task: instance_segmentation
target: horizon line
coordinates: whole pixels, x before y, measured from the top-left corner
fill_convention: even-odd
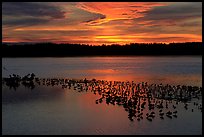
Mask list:
[[[19,44],[23,44],[21,43],[28,44],[47,44],[45,43],[50,44],[54,44],[58,45],[63,44],[78,45],[88,45],[97,46],[101,46],[105,45],[108,46],[115,45],[119,45],[123,46],[123,45],[138,44],[164,44],[168,45],[172,43],[177,43],[175,44],[184,43],[202,43],[202,41],[198,42],[196,41],[193,41],[189,42],[134,42],[122,44],[116,43],[105,44],[107,43],[100,44],[96,44],[80,43],[76,43],[60,42],[2,42],[2,44],[14,44],[12,45]]]

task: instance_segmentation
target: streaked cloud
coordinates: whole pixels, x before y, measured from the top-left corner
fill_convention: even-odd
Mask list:
[[[65,11],[63,11],[58,7],[51,5],[48,3],[29,2],[3,2],[2,5],[2,14],[8,16],[25,16],[38,17],[42,17],[46,16],[55,19],[65,18],[64,13],[65,15]]]
[[[76,43],[99,44],[106,44],[117,43],[122,44],[136,42],[177,42],[198,41],[202,41],[202,2],[121,2],[3,2],[2,7],[2,41],[9,41],[16,42],[20,41],[39,42],[61,42]]]
[[[202,4],[191,2],[180,2],[178,3],[173,3],[167,6],[162,6],[153,8],[153,9],[146,11],[143,12],[144,16],[143,18],[139,18],[142,20],[148,22],[147,24],[160,25],[177,25],[177,23],[184,22],[187,20],[189,20],[199,18],[201,19],[202,17]],[[197,20],[200,21],[202,20]],[[138,20],[135,21],[138,21],[139,19]]]

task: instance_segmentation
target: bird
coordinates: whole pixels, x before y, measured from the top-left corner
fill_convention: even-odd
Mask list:
[[[162,109],[160,109],[159,112],[162,112]]]
[[[2,68],[7,71],[9,71],[4,67]]]
[[[174,114],[177,113],[177,110],[173,112]]]
[[[172,115],[176,118],[177,118],[177,115],[176,114]]]
[[[164,117],[162,116],[159,117],[162,119],[164,119]]]

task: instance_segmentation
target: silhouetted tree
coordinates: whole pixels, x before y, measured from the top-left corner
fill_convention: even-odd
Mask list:
[[[197,42],[175,43],[168,43],[170,44],[162,43],[132,43],[123,45],[115,44],[107,45],[103,44],[100,46],[96,46],[85,44],[74,44],[64,43],[60,44],[50,43],[46,42],[48,43],[41,43],[19,44],[12,44],[12,45],[4,43],[2,45],[2,53],[3,57],[34,57],[53,56],[51,57],[58,56],[86,56],[107,55],[202,55],[203,45],[202,47],[202,42]]]

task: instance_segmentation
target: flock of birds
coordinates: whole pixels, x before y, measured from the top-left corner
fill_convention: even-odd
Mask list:
[[[174,86],[167,84],[166,85],[160,84],[149,84],[146,82],[136,83],[133,81],[117,81],[95,80],[97,79],[87,80],[86,78],[82,80],[67,79],[53,78],[48,79],[42,78],[36,78],[35,74],[31,73],[23,77],[14,74],[7,78],[3,78],[2,83],[12,88],[16,89],[21,84],[31,89],[35,89],[35,84],[42,85],[51,86],[60,85],[64,89],[68,88],[69,89],[73,88],[73,90],[78,90],[76,91],[81,92],[86,91],[84,92],[90,91],[96,94],[100,95],[100,98],[95,101],[96,105],[105,101],[107,105],[111,104],[121,106],[128,112],[128,116],[129,120],[134,121],[135,118],[139,121],[145,117],[148,121],[152,121],[157,114],[163,120],[165,116],[171,119],[176,118],[178,113],[177,106],[179,103],[183,103],[186,110],[190,109],[188,104],[194,97],[198,100],[202,99],[202,87],[181,85]],[[202,104],[197,102],[192,103],[196,108],[202,112]],[[192,113],[194,110],[192,107],[191,109]]]

